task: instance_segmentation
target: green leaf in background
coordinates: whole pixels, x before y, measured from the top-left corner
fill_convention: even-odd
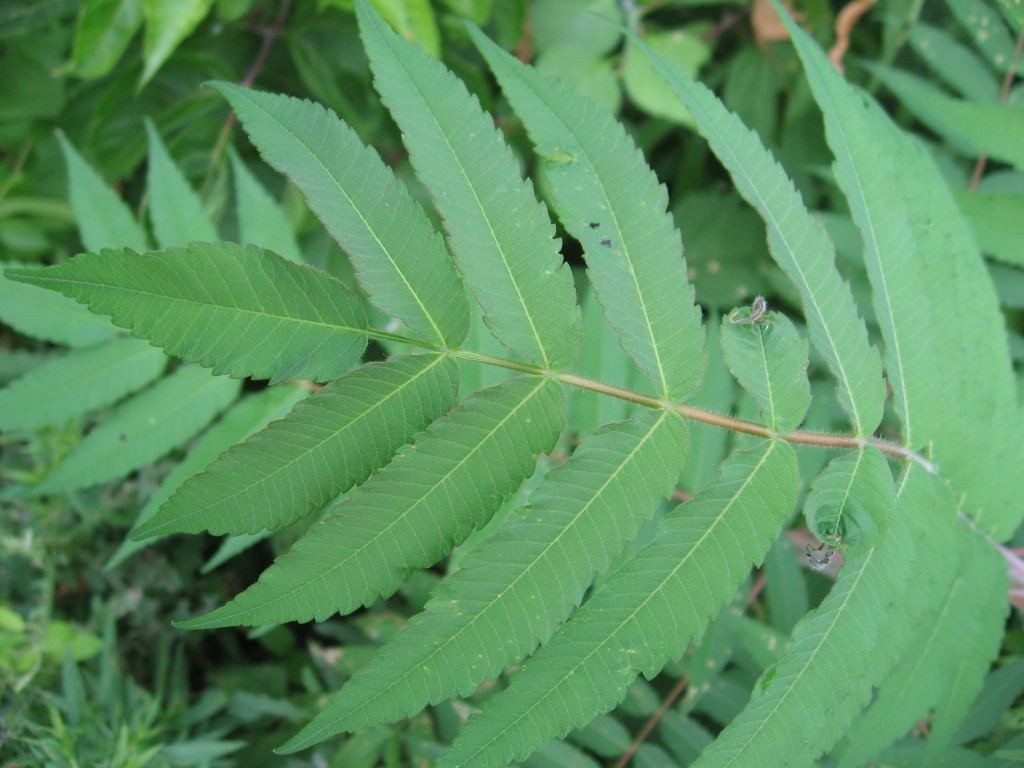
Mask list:
[[[722,321],[720,338],[725,361],[732,373],[760,406],[763,421],[780,434],[790,431],[800,424],[811,402],[810,387],[807,376],[807,342],[803,340],[788,317],[776,312],[769,312],[753,322],[741,322],[741,316],[725,316]]]
[[[775,441],[760,443],[755,449],[735,454],[723,463],[719,476],[703,492],[663,517],[653,542],[624,563],[510,682],[510,687],[488,700],[480,713],[472,717],[439,766],[502,766],[511,760],[519,760],[552,739],[559,737],[617,704],[639,672],[650,678],[670,659],[678,658],[691,640],[699,637],[716,611],[729,600],[753,563],[760,563],[795,503],[797,472],[795,456],[788,444]]]
[[[207,15],[214,4],[215,0],[175,0],[171,3],[164,0],[142,0],[142,7],[146,24],[143,55],[145,66],[138,85],[140,90],[148,83],[183,40],[191,34]]]
[[[464,341],[469,323],[469,307],[461,281],[440,235],[435,231],[425,213],[372,149],[366,148],[352,130],[324,107],[283,96],[256,92],[223,82],[212,85],[225,96],[266,161],[291,179],[305,195],[309,205],[351,258],[360,282],[372,302],[383,311],[400,319],[426,340],[456,346]]]
[[[589,47],[597,55],[606,54],[614,50],[621,40],[621,33],[616,25],[624,22],[622,9],[616,0],[537,0],[531,4],[530,14],[534,45],[539,53],[544,53],[553,48],[567,44]]]
[[[680,235],[667,211],[667,194],[624,129],[610,114],[568,87],[529,68],[491,42],[477,28],[470,28],[472,39],[496,75],[505,94],[524,123],[537,151],[543,158],[547,148],[561,149],[564,161],[545,160],[545,172],[552,194],[554,207],[567,231],[583,244],[590,281],[610,325],[617,331],[623,349],[641,368],[663,397],[686,399],[697,387],[703,374],[703,332],[692,286],[688,283]]]
[[[483,525],[534,468],[537,454],[551,449],[559,436],[564,416],[564,398],[559,384],[531,377],[518,377],[467,398],[452,412],[429,427],[412,445],[401,451],[390,464],[349,495],[330,517],[310,528],[289,553],[281,557],[254,584],[222,608],[178,625],[189,629],[316,620],[321,621],[336,613],[345,614],[394,592],[412,570],[430,566],[446,555],[474,529]]]
[[[144,341],[127,338],[114,338],[93,346],[76,350],[35,367],[28,373],[0,390],[0,430],[24,430],[67,421],[116,402],[126,395],[144,386],[161,374],[167,362],[163,352]]]
[[[143,251],[149,248],[148,238],[131,211],[122,199],[81,156],[74,147],[61,133],[57,138],[67,165],[69,180],[69,198],[74,212],[82,242],[88,250],[97,251],[106,247],[125,247]]]
[[[879,80],[899,98],[900,102],[925,124],[955,147],[973,157],[984,154],[1024,170],[1024,104],[978,102],[952,98],[925,80],[903,71],[880,65],[873,65],[869,68]]]
[[[150,520],[162,506],[182,484],[204,469],[230,448],[266,426],[273,420],[284,418],[296,403],[309,394],[308,390],[294,384],[266,388],[261,392],[243,398],[233,406],[191,446],[186,457],[164,478],[159,487],[149,498],[138,514],[135,529]],[[126,539],[105,565],[104,570],[115,568],[130,557],[153,543],[152,539],[142,542]]]
[[[810,338],[837,380],[839,400],[858,434],[869,435],[881,421],[885,395],[879,355],[869,344],[865,325],[859,316],[850,288],[841,277],[835,265],[835,249],[821,225],[813,219],[791,181],[754,134],[747,128],[704,86],[691,79],[684,70],[652,52],[648,51],[655,69],[667,82],[676,96],[688,106],[700,131],[730,173],[739,192],[758,212],[766,223],[771,254],[799,291],[808,325]]]
[[[623,82],[630,98],[635,105],[650,115],[684,125],[694,126],[694,121],[687,109],[673,95],[672,89],[654,69],[649,58],[632,38],[626,45],[623,67]],[[662,58],[680,67],[692,76],[696,74],[711,55],[711,48],[701,37],[703,27],[685,28],[661,31],[648,31],[643,37],[644,42]]]
[[[518,162],[494,126],[493,118],[482,111],[476,98],[441,64],[391,32],[362,0],[356,3],[360,27],[374,76],[374,83],[403,133],[413,167],[432,195],[448,229],[448,241],[461,272],[483,308],[485,321],[495,336],[510,349],[546,367],[566,367],[576,358],[581,340],[581,322],[570,269],[562,259],[546,209],[534,196],[532,185],[521,178]]]
[[[67,262],[41,270],[7,271],[17,280],[58,290],[90,305],[95,312],[113,315],[115,322],[130,327],[135,335],[146,338],[171,353],[231,375],[270,379],[273,383],[287,378],[311,378],[324,382],[343,374],[357,362],[366,345],[364,308],[344,285],[324,272],[295,264],[259,247],[222,243],[194,243],[189,247],[141,255],[132,251],[107,249],[97,254],[83,254]]]
[[[995,4],[999,8],[1007,22],[1011,27],[1014,33],[1018,35],[1024,30],[1024,5],[1017,0],[995,0]]]
[[[951,87],[962,97],[977,102],[997,102],[999,95],[1000,83],[987,64],[972,51],[946,31],[918,21],[910,31],[909,42],[916,53]]]
[[[174,449],[180,447],[234,400],[242,386],[239,381],[225,377],[213,376],[209,370],[195,365],[183,367],[118,407],[117,411],[88,434],[41,484],[34,489],[38,493],[59,493],[120,479],[135,470],[150,464]]]
[[[118,61],[142,24],[143,18],[142,0],[81,0],[79,7],[72,58],[68,66],[75,75],[82,78],[98,78],[108,73]]]
[[[361,482],[387,462],[398,449],[451,407],[458,388],[457,367],[442,356],[409,356],[365,365],[331,384],[296,406],[289,415],[224,453],[202,473],[186,481],[155,515],[133,531],[131,537],[136,540],[156,535],[207,530],[215,534],[256,533],[265,528],[278,529],[325,505],[334,496]]]
[[[962,25],[971,40],[999,72],[1006,72],[1014,60],[1014,43],[997,11],[986,0],[945,0],[946,6]],[[1009,13],[1011,18],[1021,19],[1020,4],[1015,0],[995,0],[1001,8],[1011,3],[1017,3],[1016,13]]]
[[[291,261],[302,264],[304,260],[290,223],[280,206],[260,183],[232,147],[229,151],[236,197],[236,208],[239,227],[239,238],[242,243],[254,244],[272,251]]]
[[[482,682],[493,677],[546,641],[582,598],[594,577],[604,572],[671,491],[689,450],[685,422],[670,412],[644,410],[629,421],[608,426],[585,438],[568,462],[550,471],[529,498],[530,506],[513,515],[498,532],[462,561],[460,570],[437,586],[422,613],[352,680],[296,738],[295,744],[310,744],[341,731],[353,732],[372,724],[397,720],[455,695],[468,695]],[[559,584],[558,590],[545,589],[549,584]]]
[[[52,291],[13,281],[7,276],[11,272],[17,271],[27,266],[20,264],[0,264],[0,320],[26,336],[76,348],[88,347],[110,339],[119,333],[119,329],[111,323],[109,318],[94,314],[73,300]]]
[[[427,52],[436,58],[441,57],[440,40],[435,17],[429,0],[369,0],[377,12],[400,36],[417,43]]]
[[[804,505],[804,511],[809,529],[820,541],[837,548],[842,547],[847,557],[852,557],[879,544],[890,526],[895,508],[895,500],[892,477],[885,458],[876,448],[869,446],[834,460],[814,481]]]
[[[1009,192],[954,191],[956,202],[970,223],[981,251],[995,259],[1024,270],[1024,194]]]
[[[148,158],[147,192],[150,204],[149,213],[155,238],[158,246],[163,249],[185,245],[194,241],[213,242],[219,240],[217,231],[200,198],[190,185],[184,175],[174,162],[151,121],[147,120]]]

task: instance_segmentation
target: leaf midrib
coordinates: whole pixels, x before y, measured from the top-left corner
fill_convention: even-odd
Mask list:
[[[288,323],[317,327],[337,331],[345,331],[360,335],[369,336],[374,335],[366,328],[313,320],[285,315],[253,310],[247,308],[201,301],[197,299],[171,295],[86,280],[50,277],[44,275],[30,274],[33,284],[48,283],[55,287],[63,285],[70,286],[82,286],[83,288],[120,293],[130,296],[135,295],[164,302],[190,304],[199,307],[254,316],[263,320],[284,321]],[[90,305],[89,299],[83,301],[72,295],[66,293],[58,287],[61,293],[75,299],[81,304]],[[102,314],[113,318],[112,313],[104,312]]]

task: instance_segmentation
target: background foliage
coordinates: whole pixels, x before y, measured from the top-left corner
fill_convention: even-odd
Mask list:
[[[169,623],[224,605],[306,530],[308,519],[275,532],[239,529],[219,543],[199,536],[140,542],[125,535],[140,520],[159,534],[157,511],[187,478],[297,404],[312,425],[323,418],[294,379],[330,380],[356,362],[408,351],[398,346],[297,329],[266,329],[269,350],[287,337],[295,354],[285,382],[267,387],[180,362],[53,293],[0,279],[3,556],[0,649],[5,765],[419,765],[441,756],[473,706],[502,687],[486,685],[396,724],[366,728],[292,757],[271,754],[423,606],[442,575],[467,565],[485,528],[433,569],[416,572],[394,596],[344,618],[251,631],[171,632]],[[388,320],[354,292],[353,265],[313,214],[322,212],[260,160],[207,80],[228,81],[317,101],[339,114],[357,139],[371,144],[429,212],[434,211],[395,126],[374,90],[351,3],[234,0],[50,2],[7,2],[0,16],[0,152],[0,255],[6,267],[61,263],[80,250],[182,248],[192,241],[251,241],[314,267],[347,301],[317,308],[345,325]],[[744,349],[724,315],[764,294],[773,308],[808,306],[768,257],[759,205],[736,171],[754,164],[711,157],[713,112],[701,113],[700,93],[663,79],[638,42],[593,15],[608,16],[715,90],[775,156],[835,243],[839,265],[876,340],[919,322],[935,323],[949,343],[948,368],[955,372],[980,349],[963,322],[976,298],[968,293],[937,297],[946,310],[929,319],[871,314],[871,289],[854,220],[874,214],[845,201],[827,170],[833,159],[824,133],[872,131],[871,115],[822,116],[810,93],[829,84],[806,79],[784,30],[761,2],[381,0],[373,5],[389,25],[454,70],[499,124],[543,198],[554,198],[564,147],[529,145],[530,115],[505,99],[461,21],[474,21],[501,47],[574,87],[620,119],[668,190],[668,206],[682,230],[689,276],[709,329],[707,373],[692,402],[790,429],[801,421],[809,396],[799,391],[776,412],[772,380],[744,381]],[[1022,18],[1013,0],[929,2],[884,0],[850,27],[835,3],[796,3],[804,27],[827,47],[838,29],[850,33],[845,71],[922,140],[974,231],[1006,321],[1017,380],[987,381],[1019,404],[1024,279],[1023,90],[1016,73]],[[636,679],[617,708],[524,760],[526,765],[687,765],[743,708],[751,694],[789,673],[781,653],[811,646],[842,594],[824,573],[800,567],[807,531],[797,518],[702,638],[652,680]],[[1019,694],[1024,688],[1019,613],[1013,612],[1000,648],[998,616],[959,636],[976,649],[975,668],[922,640],[919,663],[888,682],[833,755],[840,765],[859,765],[885,749],[884,765],[927,765],[928,734],[935,728],[959,763],[995,765],[1021,756]],[[982,503],[999,510],[1015,487],[984,452],[1020,453],[1009,429],[1006,446],[977,445],[993,412],[969,408],[971,391],[895,395],[897,415],[926,434],[963,434],[944,459],[991,491]],[[431,369],[432,397],[394,406],[414,415],[405,434],[382,434],[370,417],[342,439],[315,447],[325,467],[349,466],[345,445],[378,439],[372,457],[321,488],[324,512],[452,404],[451,372]],[[637,421],[605,437],[616,447],[642,427],[689,449],[690,460],[665,511],[705,489],[723,456],[751,445],[749,439],[694,422],[689,429]],[[811,510],[866,470],[840,458],[808,489],[832,455],[800,447],[793,459],[754,447],[725,466],[723,485],[770,458],[773,472],[799,471]],[[812,347],[809,424],[828,431],[852,423],[869,434],[883,417],[856,401],[869,385],[856,381],[834,403],[822,372],[835,362]],[[600,327],[596,296],[583,290],[578,325],[586,330],[577,372],[640,391],[648,387]],[[629,415],[628,404],[587,394],[571,399],[567,432],[543,437],[541,471],[573,458],[599,461],[573,449],[579,435]],[[876,578],[969,606],[993,600],[992,590],[951,564],[943,574],[896,558]],[[900,696],[935,670],[962,663],[963,679],[985,679],[977,699],[954,687],[929,723],[902,722]],[[450,316],[433,329],[410,308],[405,324],[444,341],[467,333],[479,351],[501,352],[478,316],[450,300]],[[572,267],[602,239],[564,217],[563,252]],[[502,372],[463,365],[463,392],[495,384]],[[688,296],[665,296],[669,325],[686,326]],[[272,478],[234,511],[288,495]],[[821,714],[810,701],[802,727],[817,732],[846,705]],[[853,665],[874,686],[878,659],[850,657],[829,663]],[[936,503],[910,480],[893,505]],[[531,495],[540,471],[495,515],[496,524]],[[537,353],[557,366],[571,360],[573,349],[553,346]],[[906,145],[890,146],[912,176],[922,167]],[[676,370],[665,381],[686,397],[697,381]],[[647,494],[661,492],[653,455],[645,457]],[[872,605],[845,606],[852,633]],[[775,374],[788,382],[807,362],[797,357]],[[990,529],[1012,549],[1020,536],[993,523]],[[938,563],[946,550],[937,542],[916,557]],[[310,283],[298,293],[314,303],[328,291]],[[907,416],[914,402],[942,403],[923,415]],[[425,367],[405,358],[393,381]],[[933,629],[939,638],[964,630],[954,622]],[[237,370],[260,370],[258,348]],[[893,185],[894,170],[881,169],[873,183]],[[251,457],[230,453],[223,460],[251,468]],[[886,362],[888,369],[913,371],[914,361]],[[870,569],[849,550],[846,568]],[[697,502],[714,509],[717,485]],[[836,180],[860,171],[838,162]],[[529,467],[502,480],[512,490]],[[287,274],[267,265],[268,285]],[[815,623],[794,627],[816,605]],[[914,274],[899,274],[897,284],[913,287]],[[324,372],[317,350],[338,369]],[[962,562],[987,562],[985,549]],[[755,396],[739,393],[729,371]],[[440,247],[423,228],[424,248]],[[275,505],[290,523],[299,513]],[[239,247],[239,260],[261,258]]]

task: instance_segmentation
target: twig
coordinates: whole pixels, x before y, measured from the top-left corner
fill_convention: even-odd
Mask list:
[[[836,40],[828,55],[830,61],[840,73],[844,73],[844,68],[842,64],[842,59],[849,47],[850,35],[858,20],[871,9],[874,4],[875,0],[854,0],[843,7],[837,16],[835,24]]]
[[[636,751],[660,720],[668,709],[685,690],[689,682],[689,675],[684,675],[665,698],[659,708],[643,726],[629,747],[614,765],[614,768],[624,768]]]
[[[279,37],[289,12],[290,0],[282,0],[277,17],[270,26],[261,26],[259,31],[263,39],[259,50],[248,71],[239,84],[245,87],[251,87],[265,64],[274,43]],[[207,176],[202,187],[206,188],[210,182],[213,170],[217,165],[226,145],[236,118],[235,114],[232,110],[225,120],[211,155]]]
[[[999,96],[999,102],[1005,102],[1014,78],[1016,74],[1016,70],[1024,50],[1024,30],[1022,30],[1017,40],[1012,61],[1008,65],[1003,81]],[[975,191],[985,170],[988,158],[986,153],[979,156],[975,166],[967,189],[971,192]]]

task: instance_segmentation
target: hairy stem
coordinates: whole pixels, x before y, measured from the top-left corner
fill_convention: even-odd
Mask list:
[[[924,457],[894,442],[878,437],[866,438],[802,430],[779,433],[762,424],[721,414],[694,406],[671,402],[654,396],[608,384],[571,373],[551,370],[538,365],[483,354],[466,350],[448,348],[392,333],[367,328],[365,332],[368,337],[415,346],[459,358],[528,374],[548,377],[568,385],[592,391],[647,407],[672,410],[685,418],[706,423],[726,429],[770,439],[780,439],[790,443],[838,449],[861,448],[870,445],[892,458],[917,462],[931,474],[936,474],[936,467]]]

